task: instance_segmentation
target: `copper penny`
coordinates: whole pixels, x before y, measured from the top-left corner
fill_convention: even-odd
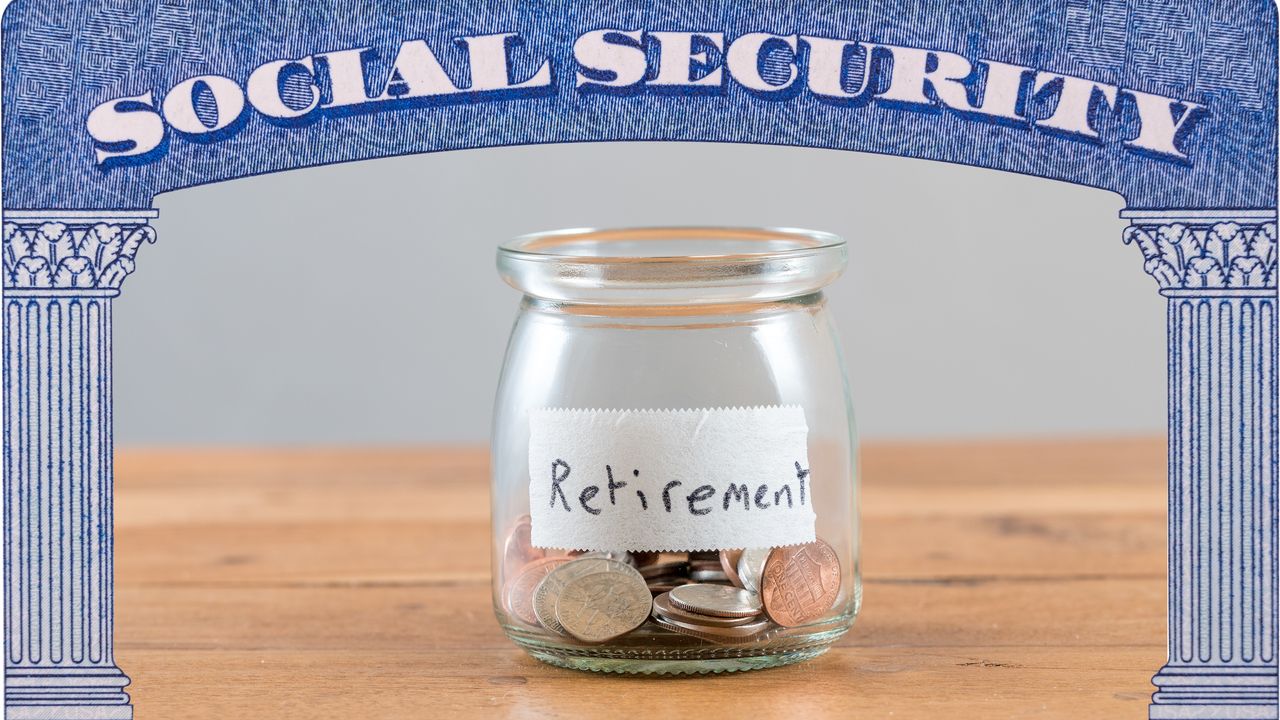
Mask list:
[[[529,515],[524,515],[517,519],[506,540],[503,558],[502,577],[507,578],[532,561],[543,558],[548,554],[544,551],[533,547],[531,540],[531,519]]]
[[[561,565],[571,561],[569,557],[552,557],[534,560],[523,567],[505,584],[503,592],[503,601],[508,612],[523,622],[531,626],[539,626],[538,619],[534,610],[533,599],[536,590],[546,576]]]
[[[637,568],[643,568],[654,564],[658,562],[660,558],[660,553],[656,552],[632,552]]]
[[[720,550],[720,564],[730,583],[739,587],[743,587],[742,581],[739,576],[737,570],[738,563],[743,553],[742,549]]]
[[[839,594],[842,580],[841,566],[834,550],[821,539],[809,544],[774,548],[768,557],[761,582],[761,596],[766,614],[777,624],[786,627],[799,626],[820,618],[831,609]]]

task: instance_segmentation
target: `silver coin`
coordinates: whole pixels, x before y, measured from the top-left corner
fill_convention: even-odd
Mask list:
[[[556,601],[556,612],[559,623],[572,636],[584,642],[597,643],[604,642],[628,633],[642,625],[652,612],[652,599],[642,580],[637,575],[615,572],[601,572],[575,578],[565,585]]]
[[[699,583],[713,583],[730,584],[729,576],[720,569],[713,570],[693,570],[689,576],[692,581]]]
[[[763,608],[758,594],[734,586],[703,584],[690,584],[671,589],[669,597],[671,603],[683,610],[697,614],[724,617],[750,617],[760,614]]]
[[[680,622],[713,627],[732,627],[751,623],[756,621],[758,616],[740,617],[721,617],[697,614],[683,610],[670,602],[669,593],[663,593],[653,597],[653,613],[655,618],[674,620]]]
[[[744,550],[738,561],[738,573],[743,588],[752,592],[759,592],[766,562],[771,552],[772,548],[752,548]]]
[[[753,642],[767,638],[773,626],[767,619],[761,619],[742,625],[732,627],[718,628],[683,622],[656,614],[653,619],[658,626],[670,631],[695,637],[715,643],[729,644]]]
[[[534,592],[533,601],[534,614],[542,626],[558,634],[567,636],[568,634],[557,618],[556,607],[560,594],[568,583],[577,578],[592,574],[604,572],[614,572],[632,576],[643,583],[644,581],[638,571],[626,564],[607,557],[583,555],[573,559],[556,568],[545,577]]]

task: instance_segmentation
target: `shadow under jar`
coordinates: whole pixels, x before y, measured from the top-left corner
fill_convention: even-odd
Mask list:
[[[496,400],[492,441],[493,600],[497,618],[508,636],[539,660],[570,668],[614,672],[683,674],[755,669],[792,663],[819,655],[850,628],[860,604],[856,437],[843,363],[822,290],[846,267],[846,244],[833,235],[805,230],[689,227],[562,231],[523,236],[499,248],[497,263],[503,279],[524,294],[508,347]]]

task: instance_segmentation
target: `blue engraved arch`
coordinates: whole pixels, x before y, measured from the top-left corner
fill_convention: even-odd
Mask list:
[[[455,149],[555,142],[637,140],[720,141],[845,149],[955,162],[1051,178],[1116,191],[1134,208],[1273,207],[1274,201],[1276,15],[1263,1],[993,0],[948,5],[930,0],[833,3],[712,2],[642,3],[505,0],[428,3],[395,0],[279,3],[255,0],[226,3],[145,0],[129,3],[16,0],[4,14],[4,205],[9,208],[146,208],[159,192],[244,176],[344,161]],[[574,40],[584,32],[603,28],[721,32],[728,40],[748,32],[807,35],[954,52],[973,60],[988,59],[1169,96],[1205,106],[1182,140],[1189,162],[1145,156],[1116,142],[1090,142],[1033,128],[1027,122],[997,123],[961,113],[872,103],[833,104],[802,90],[772,101],[729,81],[711,93],[584,93],[575,88]],[[311,114],[303,127],[272,121],[249,107],[233,126],[195,142],[170,128],[156,153],[126,167],[98,167],[85,122],[90,110],[109,100],[152,92],[156,102],[183,79],[218,74],[243,85],[252,70],[265,62],[365,47],[370,95],[381,91],[400,42],[425,39],[453,78],[465,77],[465,55],[456,37],[515,32],[522,44],[512,51],[513,73],[529,72],[539,59],[550,59],[554,83],[540,92],[463,96],[451,102],[381,103]],[[1131,134],[1132,104],[1121,97],[1117,108],[1101,108],[1103,136]]]

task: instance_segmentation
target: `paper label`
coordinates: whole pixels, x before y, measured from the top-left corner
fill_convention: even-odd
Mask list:
[[[531,412],[529,453],[532,544],[542,548],[648,551],[686,551],[779,546],[812,542],[816,536],[807,450],[807,426],[802,407],[794,406],[668,410],[539,409]]]

